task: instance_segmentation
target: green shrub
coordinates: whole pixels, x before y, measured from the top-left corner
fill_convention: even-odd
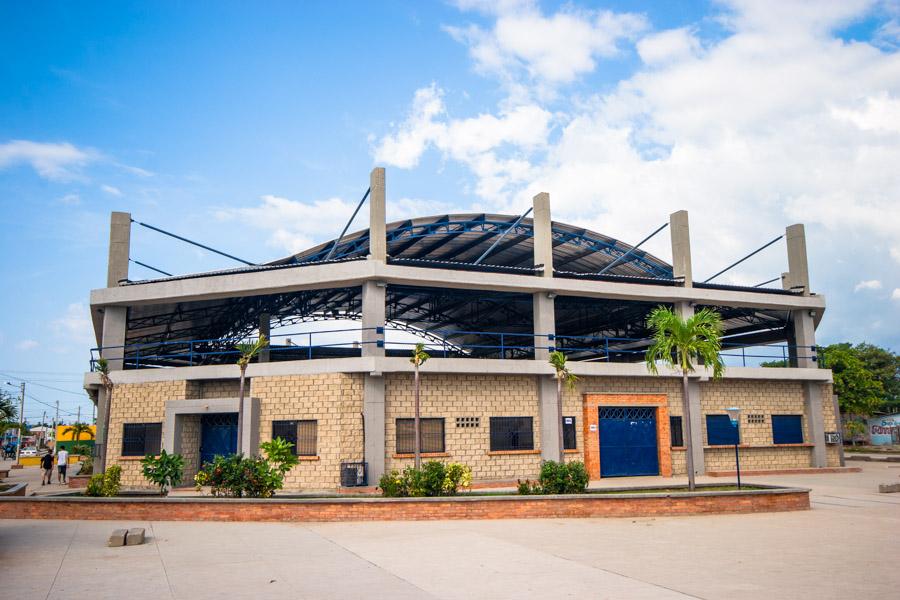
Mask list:
[[[540,479],[540,486],[543,494],[562,494],[583,493],[587,486],[589,479],[583,463],[578,461],[568,463],[551,461],[544,461],[541,466]]]
[[[443,463],[439,461],[426,461],[419,470],[412,466],[405,468],[402,473],[395,470],[384,474],[379,481],[379,487],[385,497],[430,497],[455,495],[459,489],[468,487],[471,483],[471,470],[468,466],[458,463]]]
[[[118,465],[114,465],[107,468],[104,473],[94,474],[89,481],[84,495],[96,497],[110,497],[117,496],[120,489],[121,467]]]
[[[245,457],[241,454],[226,456],[216,456],[211,463],[206,463],[194,479],[197,487],[210,486],[212,494],[216,496],[243,497],[270,497],[283,486],[285,474],[299,462],[291,450],[291,444],[280,438],[259,445],[267,457]]]
[[[92,457],[88,455],[84,457],[83,461],[81,463],[81,467],[77,475],[91,475],[93,472],[93,461]]]
[[[181,481],[183,477],[184,467],[184,461],[182,456],[178,454],[169,454],[163,449],[158,457],[150,455],[145,456],[141,462],[143,475],[149,481],[159,487],[161,496],[167,495],[169,489],[178,485]]]
[[[518,493],[521,495],[530,495],[541,494],[542,490],[540,485],[538,482],[527,479],[525,481],[517,480],[518,486]]]

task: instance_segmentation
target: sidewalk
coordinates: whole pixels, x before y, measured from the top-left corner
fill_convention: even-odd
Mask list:
[[[70,490],[67,485],[58,483],[58,472],[56,466],[53,467],[52,484],[41,486],[41,480],[42,472],[39,467],[25,467],[21,469],[11,469],[15,461],[11,460],[0,461],[0,469],[10,469],[8,477],[3,480],[4,483],[9,484],[27,483],[26,495],[46,495]],[[70,478],[78,473],[81,465],[77,463],[68,465],[67,477]]]

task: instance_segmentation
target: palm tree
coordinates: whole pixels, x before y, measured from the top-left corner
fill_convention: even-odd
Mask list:
[[[419,368],[423,364],[431,357],[425,350],[424,343],[417,343],[413,349],[410,361],[414,366],[415,413],[414,422],[414,433],[415,439],[414,446],[415,468],[419,469],[421,465],[420,436],[420,375]]]
[[[62,431],[63,435],[67,435],[71,433],[73,441],[78,442],[81,438],[81,436],[86,434],[90,439],[94,439],[94,433],[91,428],[91,426],[85,423],[79,423],[77,422],[71,426],[67,427]]]
[[[564,463],[564,437],[562,419],[563,421],[563,385],[565,384],[570,390],[575,388],[578,378],[568,370],[566,355],[560,351],[552,351],[549,356],[549,362],[555,371],[555,377],[557,381],[557,419],[559,443],[559,461]]]
[[[264,334],[260,334],[259,338],[253,343],[246,342],[237,344],[236,348],[240,354],[240,356],[237,363],[240,369],[239,404],[238,409],[237,446],[240,454],[242,449],[241,444],[243,433],[244,411],[245,379],[245,375],[248,364],[268,345],[268,340]]]
[[[5,422],[10,422],[15,421],[18,414],[18,411],[14,399],[5,391],[0,390],[0,421]]]
[[[705,307],[687,319],[682,319],[668,307],[660,306],[652,311],[647,320],[647,325],[653,332],[653,343],[646,353],[646,366],[651,373],[658,374],[657,361],[682,372],[682,383],[683,419],[686,444],[686,458],[690,491],[695,489],[695,476],[693,462],[693,446],[688,379],[688,373],[694,371],[693,359],[697,359],[708,368],[712,369],[714,379],[721,377],[724,371],[724,363],[719,355],[723,328],[720,314]]]
[[[101,357],[97,362],[97,370],[99,374],[102,386],[105,392],[106,400],[106,408],[104,418],[104,440],[101,446],[99,457],[101,470],[105,471],[108,442],[110,437],[109,426],[110,428],[110,418],[112,403],[112,396],[114,384],[110,376],[109,364],[107,359]]]

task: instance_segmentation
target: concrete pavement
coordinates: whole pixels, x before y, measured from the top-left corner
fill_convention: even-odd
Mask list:
[[[812,511],[792,513],[682,517],[564,520],[323,523],[319,524],[142,522],[0,521],[0,595],[28,597],[65,598],[89,595],[94,598],[258,598],[264,596],[319,599],[342,598],[647,598],[810,599],[891,597],[900,585],[900,574],[894,566],[900,547],[900,495],[877,494],[877,484],[899,481],[900,465],[862,463],[862,473],[753,477],[747,481],[812,487]],[[115,527],[146,527],[149,541],[141,547],[107,548],[104,541]]]
[[[35,466],[18,469],[10,469],[14,461],[0,461],[0,468],[5,469],[9,469],[9,476],[2,481],[6,484],[28,483],[26,491],[27,495],[34,493],[41,495],[61,492],[66,491],[71,491],[66,484],[59,484],[57,468],[55,464],[53,468],[52,484],[41,486],[42,472],[40,468]],[[80,463],[68,465],[67,474],[69,478],[77,474],[80,469]]]

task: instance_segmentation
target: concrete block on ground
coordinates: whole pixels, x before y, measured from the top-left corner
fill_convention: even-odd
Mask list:
[[[124,546],[126,542],[127,530],[123,529],[117,529],[113,531],[108,540],[108,547],[117,547]]]
[[[879,493],[900,493],[900,483],[896,483],[892,484],[879,484]]]
[[[126,541],[126,545],[130,546],[135,545],[139,545],[143,543],[145,538],[145,528],[130,528],[127,533]]]

